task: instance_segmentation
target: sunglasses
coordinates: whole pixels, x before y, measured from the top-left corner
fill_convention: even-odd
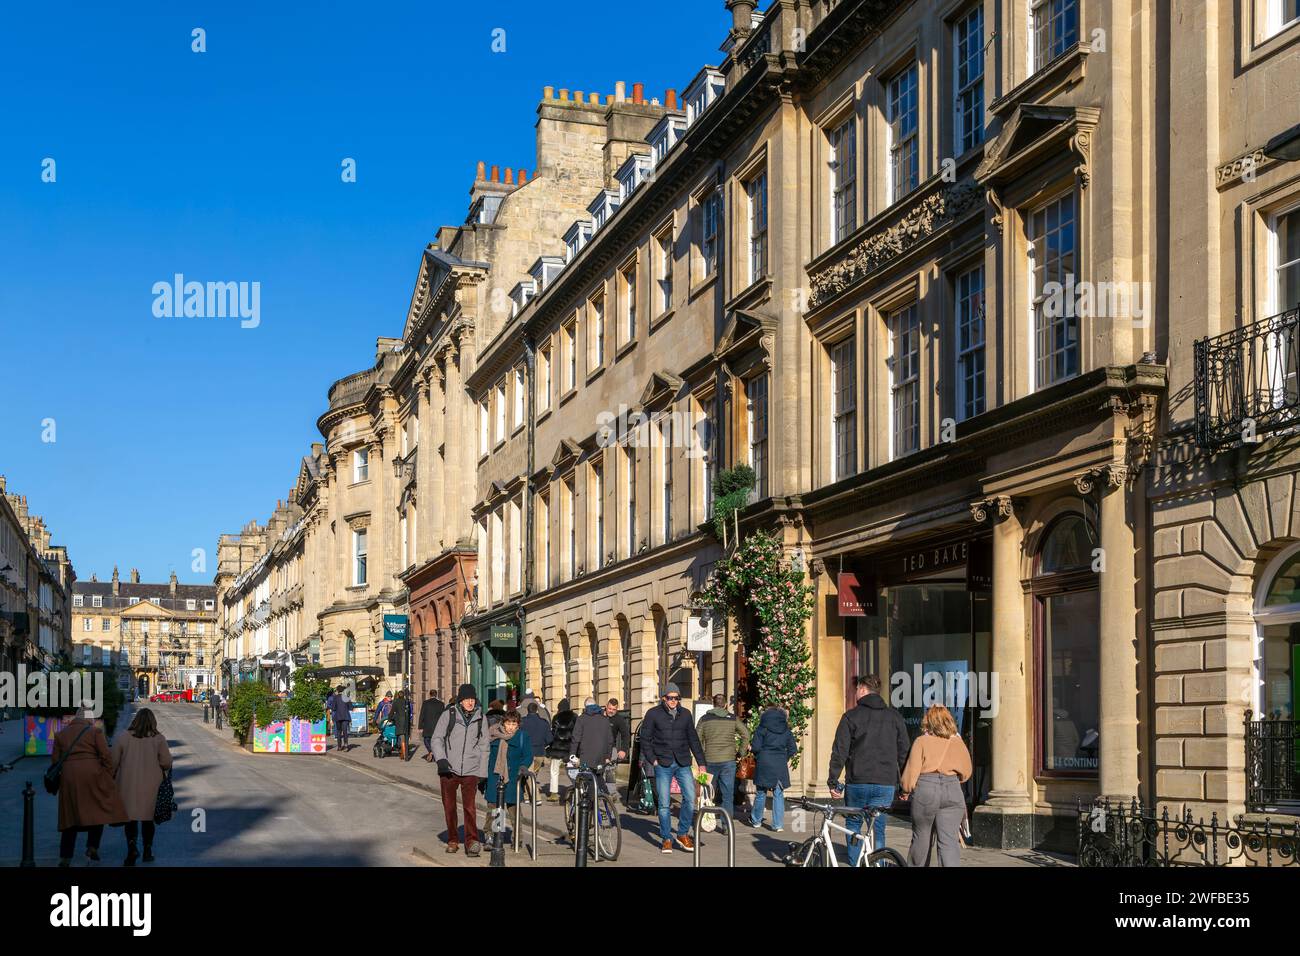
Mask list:
[[[664,699],[671,702],[677,702],[682,699],[678,696],[669,696]]]

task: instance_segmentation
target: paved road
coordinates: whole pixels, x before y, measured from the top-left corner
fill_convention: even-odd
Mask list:
[[[254,755],[233,746],[226,731],[220,735],[202,724],[202,708],[194,703],[152,705],[176,762],[175,783],[180,814],[159,829],[155,846],[156,864],[190,866],[325,866],[428,865],[412,853],[413,836],[442,828],[440,806],[428,793],[327,757],[299,755]],[[38,865],[53,865],[58,857],[57,799],[44,793],[40,780],[46,762],[28,757],[0,776],[0,865],[15,865],[21,858],[22,786],[29,779],[36,790],[36,857]],[[101,849],[102,866],[118,866],[126,853],[122,829],[106,828]],[[196,833],[195,809],[205,811],[205,829]],[[85,865],[80,837],[74,866]]]

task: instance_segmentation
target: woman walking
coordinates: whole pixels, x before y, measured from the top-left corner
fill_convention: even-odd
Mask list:
[[[489,727],[490,746],[488,766],[489,771],[484,794],[487,805],[487,824],[483,831],[492,833],[492,815],[497,807],[498,786],[504,783],[505,806],[512,807],[518,802],[518,783],[521,770],[529,767],[533,759],[532,741],[528,734],[520,731],[521,721],[518,711],[508,710],[500,723]]]
[[[63,761],[58,796],[58,828],[60,832],[60,867],[70,866],[78,832],[87,832],[86,860],[96,863],[104,825],[120,825],[126,821],[127,813],[111,774],[112,760],[106,736],[90,716],[90,703],[84,703],[73,719],[55,736],[52,763]]]
[[[112,752],[113,771],[127,816],[125,827],[127,850],[124,866],[134,866],[138,857],[137,838],[140,828],[139,823],[143,820],[143,862],[148,863],[154,860],[152,850],[155,831],[154,817],[159,788],[166,772],[171,770],[173,763],[165,738],[158,730],[155,716],[149,708],[143,708],[136,715],[126,733],[118,737]]]
[[[926,713],[921,724],[922,733],[913,743],[901,782],[904,798],[911,800],[912,837],[908,862],[909,866],[925,866],[930,850],[932,831],[937,841],[940,867],[960,866],[959,830],[966,810],[965,799],[961,786],[970,777],[972,770],[971,758],[948,708],[933,704]]]
[[[786,713],[780,707],[768,707],[760,718],[759,725],[751,740],[751,746],[756,758],[754,777],[755,795],[751,826],[762,827],[767,791],[773,792],[773,808],[772,831],[778,833],[783,832],[784,803],[783,790],[790,786],[789,762],[798,752],[797,742],[789,729]]]

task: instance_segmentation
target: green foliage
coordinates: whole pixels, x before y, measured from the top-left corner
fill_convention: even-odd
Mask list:
[[[749,465],[741,464],[720,473],[715,479],[713,485],[713,527],[715,536],[721,539],[723,535],[723,529],[730,520],[735,512],[743,508],[756,485],[756,475]]]
[[[291,680],[292,691],[286,703],[286,711],[288,716],[315,723],[325,717],[325,699],[330,691],[329,682],[314,676],[321,669],[319,665],[307,665],[294,671]]]
[[[251,725],[255,720],[258,727],[266,727],[274,718],[275,699],[266,685],[259,680],[237,682],[229,700],[229,714],[230,724],[234,735],[241,744],[247,743]]]

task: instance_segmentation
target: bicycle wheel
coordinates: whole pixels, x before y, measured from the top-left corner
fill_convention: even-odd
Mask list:
[[[804,867],[827,867],[831,865],[828,856],[829,849],[820,837],[816,837],[800,848],[802,852],[800,865]]]
[[[890,848],[884,848],[875,851],[868,855],[866,861],[866,866],[880,866],[905,867],[906,863],[899,853]]]
[[[595,829],[595,841],[600,858],[610,861],[616,861],[621,850],[621,824],[615,804],[607,795],[601,794],[596,812]]]

